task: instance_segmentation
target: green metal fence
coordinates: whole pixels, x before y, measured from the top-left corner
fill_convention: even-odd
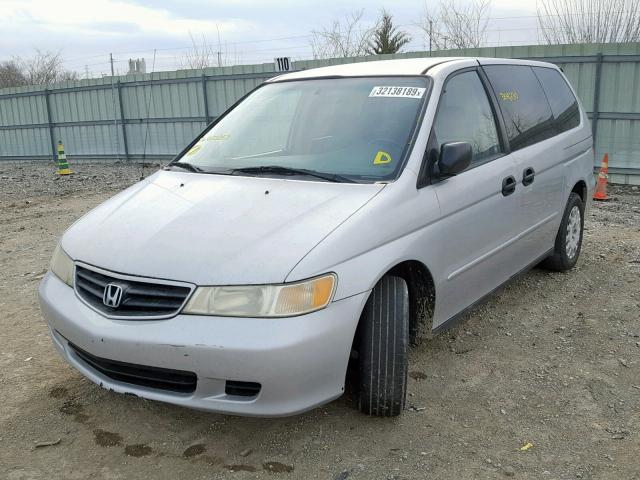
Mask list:
[[[144,157],[151,159],[169,159],[185,146],[196,134],[244,94],[275,74],[273,64],[239,66],[101,78],[62,83],[50,86],[10,88],[0,90],[0,160],[39,159],[47,160],[55,158],[57,140],[62,140],[71,159],[107,159],[138,160]],[[475,56],[536,59],[555,63],[563,69],[574,86],[591,119],[596,148],[596,163],[608,152],[610,159],[610,177],[613,182],[640,184],[640,44],[620,44],[497,47],[433,52],[432,56]],[[293,65],[296,70],[336,64],[395,58],[410,58],[430,56],[430,52],[413,52],[402,54],[320,60],[298,61]]]

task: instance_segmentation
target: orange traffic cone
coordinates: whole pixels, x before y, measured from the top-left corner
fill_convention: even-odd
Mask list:
[[[603,201],[610,200],[606,193],[608,177],[608,154],[605,154],[603,158],[600,171],[598,176],[596,188],[593,197],[594,200],[598,200]]]

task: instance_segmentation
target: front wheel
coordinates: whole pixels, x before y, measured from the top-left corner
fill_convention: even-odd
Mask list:
[[[358,337],[359,353],[359,408],[363,413],[373,416],[387,417],[400,415],[404,407],[406,396],[408,361],[409,329],[409,303],[408,286],[403,278],[392,276],[384,276],[373,289],[365,307],[360,323]]]
[[[584,205],[579,195],[572,192],[569,197],[560,227],[556,237],[554,248],[552,255],[542,262],[542,267],[556,271],[565,271],[571,269],[576,263],[580,253],[583,236],[584,212]]]

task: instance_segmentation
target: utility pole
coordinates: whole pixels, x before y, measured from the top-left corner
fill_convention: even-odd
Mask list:
[[[114,134],[113,136],[114,154],[120,161],[118,143],[119,145],[118,137],[117,118],[116,105],[115,80],[114,65],[113,56],[111,52],[110,55],[111,80],[112,92],[112,98],[114,126]]]
[[[221,67],[222,65],[221,52],[221,40],[219,27],[216,23],[217,34],[218,36],[218,48],[217,55],[218,67]]]
[[[432,44],[433,28],[433,24],[432,20],[429,20],[429,52],[431,57],[432,48]]]

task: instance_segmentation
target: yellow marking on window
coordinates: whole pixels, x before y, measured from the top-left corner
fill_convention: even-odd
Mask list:
[[[197,144],[196,143],[186,154],[186,156],[189,156],[194,154],[198,152],[202,147],[201,145]]]
[[[206,136],[204,139],[204,140],[209,141],[215,141],[228,140],[226,139],[230,138],[230,134],[221,134],[217,135]]]
[[[388,164],[392,162],[392,158],[390,154],[384,151],[380,150],[381,151],[378,151],[373,161],[373,164],[376,165]]]
[[[507,92],[499,92],[499,95],[503,101],[510,101],[514,102],[519,100],[519,94],[515,91],[509,91]]]

